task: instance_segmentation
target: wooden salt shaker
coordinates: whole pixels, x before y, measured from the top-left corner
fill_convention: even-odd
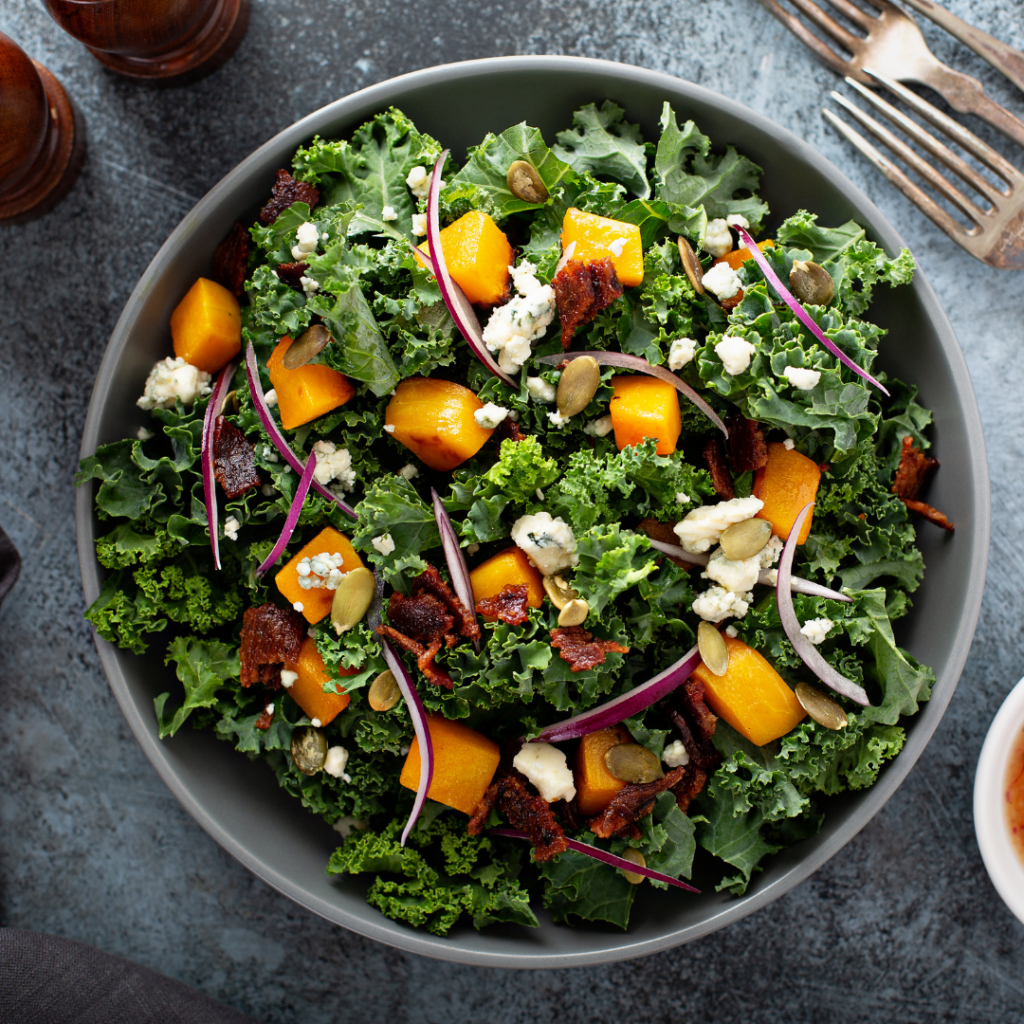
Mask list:
[[[59,26],[85,45],[98,60],[113,71],[127,77],[156,84],[180,84],[193,81],[219,68],[234,52],[246,32],[249,14],[249,0],[45,0],[46,8]]]
[[[69,191],[78,175],[84,153],[84,136],[77,125],[74,110],[62,86],[47,69],[34,61],[10,38],[0,32],[0,224],[25,222],[52,209]]]

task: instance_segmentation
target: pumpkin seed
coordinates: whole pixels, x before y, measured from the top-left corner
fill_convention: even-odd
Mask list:
[[[677,243],[682,264],[687,277],[698,295],[704,294],[703,277],[703,270],[688,241],[684,236],[680,235],[677,239]]]
[[[640,850],[633,848],[628,848],[621,854],[622,858],[640,867],[646,867],[646,861],[644,856]],[[638,885],[644,881],[645,876],[635,872],[631,872],[624,869],[620,869],[625,879],[632,885]]]
[[[556,575],[543,576],[542,580],[545,591],[552,602],[559,610],[563,609],[572,601],[577,599],[578,595],[565,581],[561,576]]]
[[[222,412],[230,411],[231,413],[236,414],[240,411],[240,405],[237,390],[232,390],[224,397],[221,409]]]
[[[297,369],[307,364],[321,352],[332,339],[330,332],[323,324],[314,324],[305,330],[289,347],[282,358],[282,366],[287,369]]]
[[[548,190],[536,169],[529,162],[520,160],[513,163],[509,168],[507,174],[507,180],[508,188],[517,199],[532,204],[539,204],[545,202],[549,195]]]
[[[716,676],[724,676],[729,666],[729,649],[718,629],[708,621],[701,621],[697,632],[698,648],[702,659],[706,667]]]
[[[368,695],[368,702],[372,710],[379,712],[386,712],[396,705],[401,698],[401,693],[394,675],[390,670],[385,670],[374,679],[369,688]]]
[[[767,545],[772,533],[772,525],[767,519],[753,518],[730,525],[721,535],[720,544],[726,557],[731,560],[742,560],[759,554]]]
[[[352,628],[364,618],[374,598],[376,583],[373,573],[365,567],[359,567],[349,572],[342,577],[334,594],[331,610],[331,620],[336,632],[340,635]]]
[[[660,761],[647,747],[633,743],[613,745],[605,754],[605,763],[608,770],[615,778],[630,784],[643,784],[652,782],[662,778],[664,774]]]
[[[847,727],[848,721],[846,713],[837,702],[805,682],[799,681],[795,688],[795,694],[800,704],[813,720],[824,727],[833,730],[839,730]]]
[[[324,733],[312,727],[293,731],[291,743],[291,755],[296,768],[305,775],[311,776],[321,771],[326,759],[328,746]]]
[[[569,627],[581,625],[586,619],[589,613],[589,604],[584,600],[577,598],[568,602],[562,609],[558,617],[558,625],[564,627]]]
[[[822,306],[828,305],[834,297],[834,281],[827,271],[818,264],[810,261],[795,261],[791,270],[789,280],[790,286],[797,298],[806,303]]]
[[[593,398],[600,384],[600,366],[592,356],[582,356],[571,361],[562,372],[559,381],[556,398],[557,408],[562,417],[567,418],[574,416],[583,411]]]

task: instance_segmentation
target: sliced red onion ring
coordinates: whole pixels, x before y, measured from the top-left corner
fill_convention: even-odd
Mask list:
[[[565,837],[570,850],[590,857],[616,868],[653,879],[695,893],[700,893],[698,889],[680,880],[646,867],[638,865],[622,857],[610,853],[597,847]],[[521,831],[509,828],[490,828],[488,834],[502,837],[529,840],[529,836]]]
[[[646,682],[610,701],[577,715],[547,727],[531,742],[559,742],[577,738],[592,732],[615,725],[645,709],[661,699],[688,679],[701,660],[699,649],[695,645],[687,654]]]
[[[841,674],[828,663],[817,649],[801,631],[801,625],[796,615],[790,588],[792,564],[799,534],[804,522],[814,506],[812,502],[804,506],[792,526],[780,559],[776,592],[777,604],[784,631],[798,655],[820,680],[835,691],[864,706],[871,706],[865,690]]]
[[[201,465],[209,534],[216,571],[221,569],[219,546],[218,511],[215,483],[214,458],[214,440],[216,420],[220,414],[226,394],[226,389],[232,378],[237,364],[232,362],[222,369],[214,386],[205,412],[201,445]]]
[[[420,760],[420,778],[413,807],[401,837],[401,843],[403,847],[423,808],[432,782],[434,767],[434,755],[426,712],[421,701],[413,681],[402,662],[389,642],[382,637],[383,651],[386,663],[394,676],[408,708],[419,744]]]
[[[434,512],[454,590],[459,599],[468,610],[474,622],[477,621],[471,581],[468,568],[457,535],[442,501],[435,489],[431,488]],[[475,649],[478,654],[481,648],[479,638],[473,642]]]
[[[282,531],[278,539],[269,555],[256,571],[257,576],[261,575],[273,566],[286,547],[296,527],[313,479],[316,466],[316,459],[315,454],[311,452],[299,481],[297,488]]]
[[[739,236],[766,278],[786,304],[801,322],[821,344],[845,365],[888,397],[889,393],[883,385],[867,372],[862,369],[829,339],[806,311],[800,301],[796,299],[781,281],[760,249],[748,232],[741,226],[736,226]]]
[[[596,351],[581,351],[561,353],[538,358],[538,362],[551,365],[557,365],[564,360],[571,360],[587,356],[594,358],[600,364],[630,369],[656,377],[670,384],[703,412],[724,434],[727,439],[730,433],[724,423],[707,402],[692,388],[681,379],[666,368],[652,364],[647,359],[623,353]]]
[[[294,471],[301,474],[305,469],[281,433],[271,413],[262,388],[254,349],[251,342],[247,345],[246,358],[246,369],[250,392],[263,427],[277,450]],[[338,505],[341,510],[354,519],[358,518],[357,513],[341,499],[313,479],[312,489]]]
[[[442,168],[450,150],[444,150],[440,155],[433,170],[428,197],[427,214],[427,237],[431,259],[424,261],[434,274],[446,306],[456,325],[476,357],[508,386],[518,391],[517,383],[500,368],[483,340],[481,327],[474,309],[463,291],[452,279],[447,266],[440,238],[439,203]]]
[[[791,591],[809,596],[820,597],[851,604],[852,598],[837,591],[798,577],[791,577]],[[663,553],[694,565],[707,566],[710,557],[708,553],[690,553],[681,547],[649,538],[651,547]],[[772,579],[772,569],[766,568],[760,571],[758,583],[775,586],[776,581]]]

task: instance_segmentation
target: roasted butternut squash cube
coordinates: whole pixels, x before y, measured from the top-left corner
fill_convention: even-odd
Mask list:
[[[310,363],[295,369],[287,369],[282,363],[283,357],[292,343],[292,339],[286,336],[280,340],[267,362],[268,373],[277,397],[277,402],[283,427],[293,429],[328,413],[349,401],[355,393],[355,388],[351,381],[338,371],[326,365]]]
[[[578,262],[587,263],[610,258],[619,281],[625,287],[631,287],[641,284],[644,275],[643,254],[640,230],[637,225],[608,218],[569,207],[564,216],[561,237],[563,255],[571,245],[573,250],[570,258]]]
[[[794,693],[773,667],[761,654],[738,639],[724,636],[729,653],[729,665],[724,676],[716,676],[701,662],[693,673],[705,686],[705,702],[712,711],[758,747],[788,734],[806,715]]]
[[[472,816],[490,784],[500,760],[500,751],[498,745],[480,733],[458,722],[449,720],[439,713],[427,716],[434,757],[433,777],[427,795],[431,799]],[[418,738],[414,738],[400,775],[401,786],[416,791],[420,781],[421,758]]]
[[[309,623],[316,623],[330,612],[335,591],[322,586],[313,586],[307,589],[300,585],[299,563],[318,555],[340,555],[342,560],[339,568],[342,574],[363,566],[363,562],[352,546],[347,537],[332,527],[326,527],[279,570],[274,579],[279,591],[293,606],[297,603],[302,605],[302,613]],[[314,572],[305,578],[322,584],[326,580]]]
[[[605,809],[616,794],[627,784],[610,773],[605,762],[605,756],[610,747],[633,741],[625,726],[619,725],[588,734],[581,738],[576,755],[574,777],[577,793],[576,799],[579,812],[585,816],[597,815]]]
[[[442,471],[451,470],[477,453],[494,431],[477,424],[474,414],[484,405],[471,390],[453,382],[421,377],[402,380],[385,411],[385,430],[422,460],[428,467]]]
[[[214,375],[241,351],[241,316],[239,304],[234,295],[218,283],[205,278],[199,278],[171,314],[170,323],[174,354],[201,370]]]
[[[530,562],[525,552],[517,546],[512,546],[486,560],[469,573],[475,603],[495,597],[508,585],[527,584],[527,605],[533,608],[540,608],[545,594],[541,574]],[[483,616],[490,621],[495,616]]]
[[[748,248],[744,247],[733,250],[722,257],[714,259],[712,265],[724,262],[733,269],[737,271],[746,261],[752,258]],[[768,247],[774,247],[774,241],[770,238],[757,243],[758,247],[762,252]]]
[[[513,260],[513,250],[505,235],[489,215],[480,211],[470,211],[440,231],[441,243],[449,273],[471,303],[479,305],[494,305],[506,299],[509,281],[509,267]],[[429,244],[424,243],[419,247],[429,254]]]
[[[681,416],[677,391],[671,384],[654,377],[635,375],[613,377],[611,381],[614,393],[609,406],[617,447],[621,450],[628,446],[637,444],[650,437],[657,438],[656,454],[667,455],[675,451],[681,428]]]
[[[287,666],[297,673],[297,678],[287,691],[308,717],[319,722],[321,726],[326,726],[351,703],[348,693],[324,692],[324,686],[332,681],[313,638],[308,636],[302,641],[298,660],[294,668]],[[338,673],[344,676],[357,674],[360,670],[340,668]]]
[[[759,498],[765,503],[756,516],[772,523],[773,534],[786,541],[797,517],[805,505],[815,501],[821,475],[818,465],[795,449],[787,449],[781,442],[768,445],[768,460],[766,465],[756,472],[752,492],[754,496]],[[798,544],[805,543],[809,535],[813,518],[813,509],[806,519],[798,537]]]

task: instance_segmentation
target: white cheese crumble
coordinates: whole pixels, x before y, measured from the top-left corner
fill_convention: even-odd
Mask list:
[[[782,540],[773,534],[759,556],[761,568],[769,568],[777,563],[781,555],[784,545]]]
[[[272,388],[265,393],[265,402],[268,407],[273,407],[277,405],[278,401],[278,397],[276,393],[276,389]]]
[[[229,516],[224,523],[224,536],[232,541],[237,541],[238,537],[238,532],[241,524],[235,516]]]
[[[322,728],[322,722],[317,718],[312,718],[311,723],[312,727],[317,728]]]
[[[270,703],[265,706],[265,713],[269,715],[274,715],[275,707],[274,703]]]
[[[568,767],[565,754],[552,744],[527,742],[515,756],[513,760],[513,767],[524,775],[537,789],[542,799],[550,803],[558,799],[573,800],[576,793],[572,771]]]
[[[758,498],[751,496],[746,498],[736,498],[709,506],[702,506],[690,511],[683,520],[673,528],[680,541],[680,545],[689,553],[699,553],[707,551],[718,542],[725,529],[732,524],[752,518],[763,506],[763,502]]]
[[[727,590],[740,594],[751,591],[758,580],[761,567],[761,553],[742,560],[730,560],[719,546],[712,554],[703,575],[719,584]]]
[[[605,436],[613,430],[613,422],[610,414],[590,421],[584,427],[584,432],[592,436],[601,437]]]
[[[813,369],[788,366],[783,371],[784,375],[788,380],[796,389],[805,391],[812,390],[820,382],[821,372]]]
[[[788,450],[793,450],[795,444],[792,438],[787,437],[783,443],[784,448]]]
[[[693,360],[697,346],[695,340],[690,338],[677,338],[672,341],[668,357],[669,368],[674,371],[682,368]]]
[[[488,402],[481,408],[474,412],[474,418],[477,425],[485,429],[494,429],[505,419],[509,412],[509,410],[494,403]]]
[[[301,614],[304,610],[304,605],[301,601],[293,602],[293,610]]]
[[[390,222],[398,219],[398,215],[394,208],[389,205],[385,205],[382,210],[381,218],[383,222]]]
[[[683,766],[688,764],[690,759],[685,747],[681,740],[677,739],[665,747],[662,756],[662,761],[671,768]]]
[[[743,289],[737,273],[727,263],[723,262],[712,266],[709,270],[704,273],[702,281],[705,289],[714,293],[720,301],[731,299]]]
[[[178,399],[186,406],[192,405],[197,398],[209,394],[211,375],[193,366],[180,357],[169,357],[154,364],[146,380],[143,395],[136,401],[139,407],[147,411],[157,408],[165,409],[174,407]]]
[[[316,441],[313,446],[317,461],[313,477],[321,486],[328,487],[335,491],[349,491],[355,486],[356,478],[349,450],[345,448],[339,449],[330,441]]]
[[[427,234],[427,214],[415,213],[412,217],[412,232],[416,237],[421,237]]]
[[[320,284],[314,278],[304,275],[300,276],[300,282],[307,299],[320,290]]]
[[[733,638],[738,637],[739,633],[738,629],[733,625],[728,625],[724,631],[726,636]]]
[[[703,248],[713,256],[717,258],[724,256],[733,249],[733,238],[727,220],[719,218],[708,220],[703,243]]]
[[[418,198],[426,198],[429,191],[429,175],[424,165],[419,165],[411,169],[406,179],[406,184],[412,193]]]
[[[139,427],[136,435],[137,439],[144,442],[150,440],[155,436],[153,432],[144,427]]]
[[[800,631],[813,645],[820,645],[826,638],[833,625],[833,621],[827,618],[824,617],[810,620],[803,624]]]
[[[296,244],[290,249],[294,260],[301,262],[310,254],[316,250],[320,235],[315,225],[311,222],[304,222],[296,231]]]
[[[267,445],[264,445],[262,451],[262,456],[268,463],[276,464],[280,461],[279,457],[274,449]]]
[[[366,830],[369,826],[367,821],[349,816],[345,816],[336,820],[332,827],[343,838],[347,838],[353,829],[361,831]]]
[[[741,227],[748,231],[750,226],[749,222],[745,216],[738,214],[727,215],[726,222],[730,227]]]
[[[399,475],[410,482],[419,475],[419,470],[413,463],[408,463],[399,471]]]
[[[560,429],[564,427],[570,422],[571,417],[564,417],[558,409],[554,411],[546,414],[549,421],[553,427]]]
[[[395,432],[395,428],[394,424],[385,424],[383,430],[391,435]]]
[[[298,679],[298,673],[294,671],[286,669],[282,669],[280,675],[281,685],[286,689],[290,689]]]
[[[742,618],[748,610],[752,594],[738,594],[716,585],[697,597],[692,606],[692,611],[704,620],[716,623],[730,617]]]
[[[526,382],[527,391],[534,400],[549,403],[556,401],[557,390],[555,386],[538,377],[527,377]]]
[[[329,748],[322,769],[328,774],[336,778],[340,778],[346,782],[351,782],[351,778],[345,771],[349,757],[347,749],[340,745]]]
[[[483,331],[482,337],[489,350],[497,354],[500,369],[509,374],[516,374],[532,354],[531,343],[542,336],[555,315],[554,291],[550,285],[541,285],[535,275],[536,266],[524,260],[518,267],[508,267],[519,295],[493,311]]]
[[[383,556],[387,556],[391,554],[395,551],[396,545],[389,532],[382,535],[371,540],[372,546]]]
[[[514,543],[527,554],[531,562],[545,575],[552,575],[559,571],[577,565],[578,559],[575,553],[576,543],[571,527],[560,518],[553,518],[547,511],[521,517],[512,525],[511,536]]]
[[[752,355],[755,350],[754,345],[742,338],[726,335],[715,346],[715,351],[722,362],[724,368],[727,373],[734,376],[744,372],[749,368]]]
[[[607,247],[612,254],[617,258],[621,257],[624,249],[628,243],[628,239],[620,237],[609,243]]]
[[[675,498],[676,502],[680,504],[688,504],[691,500],[690,496],[683,492],[677,492]]]

